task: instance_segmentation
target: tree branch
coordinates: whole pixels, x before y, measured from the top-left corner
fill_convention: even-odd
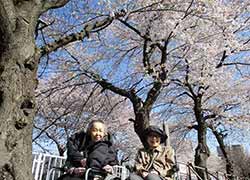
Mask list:
[[[151,40],[147,35],[143,35],[140,31],[131,25],[127,22],[118,18],[119,21],[123,24],[130,29],[131,29],[137,34],[144,39],[147,40],[151,41]]]
[[[208,119],[212,119],[216,117],[216,114],[211,114],[209,115],[208,115],[204,117],[203,118],[204,121]]]
[[[219,63],[216,67],[216,68],[220,68],[222,66],[224,62],[227,57],[226,53],[226,49],[225,51],[224,49],[222,57]]]
[[[250,63],[244,63],[238,62],[235,62],[231,63],[225,63],[222,65],[226,66],[237,65],[247,66],[250,66]]]
[[[83,30],[77,33],[73,33],[65,37],[63,37],[59,39],[40,48],[40,51],[37,51],[40,53],[40,57],[44,56],[44,55],[57,50],[57,49],[66,45],[72,42],[82,40],[86,37],[89,37],[89,34],[97,32],[105,28],[111,24],[114,19],[119,19],[117,18],[125,16],[126,12],[123,10],[122,10],[118,12],[115,12],[113,16],[108,16],[105,18],[99,21],[94,21],[96,22],[86,24],[83,29]]]
[[[43,5],[43,12],[44,12],[50,9],[53,9],[62,7],[67,4],[70,0],[50,0],[52,1],[46,0]]]
[[[112,17],[108,17],[100,21],[97,21],[93,23],[86,24],[81,32],[75,33],[73,33],[65,37],[63,37],[59,39],[54,42],[48,44],[40,48],[40,55],[41,57],[51,52],[55,51],[59,48],[64,46],[72,42],[78,41],[84,39],[85,37],[89,37],[89,34],[93,32],[91,31],[96,31],[101,28],[105,27],[111,24],[113,20],[113,18]]]
[[[146,109],[151,109],[153,105],[153,104],[156,100],[160,93],[160,90],[162,86],[162,83],[158,81],[155,81],[153,85],[153,86],[148,93],[147,97],[145,101],[145,105]]]

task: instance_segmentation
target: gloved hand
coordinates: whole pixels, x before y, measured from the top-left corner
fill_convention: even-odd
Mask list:
[[[73,167],[69,169],[67,169],[67,173],[69,174],[73,174],[75,168]]]
[[[147,177],[149,173],[145,171],[143,171],[141,175],[142,175],[143,178],[146,178]]]
[[[74,174],[78,176],[82,176],[84,174],[85,170],[85,168],[81,167],[77,167],[79,168],[74,168],[73,174]]]
[[[111,173],[113,172],[113,167],[109,165],[105,165],[103,168],[106,172]]]
[[[85,158],[81,160],[80,159],[81,166],[85,168],[86,166],[86,158]]]

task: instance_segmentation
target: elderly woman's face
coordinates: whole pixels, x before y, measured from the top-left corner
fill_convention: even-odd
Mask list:
[[[90,130],[90,132],[91,140],[95,142],[102,140],[105,134],[105,125],[103,123],[99,122],[95,122]]]
[[[159,134],[152,132],[148,134],[147,138],[147,142],[149,146],[149,148],[156,148],[160,145],[161,139]]]

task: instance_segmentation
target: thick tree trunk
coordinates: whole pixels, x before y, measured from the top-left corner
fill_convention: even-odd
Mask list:
[[[198,124],[197,128],[198,144],[195,150],[195,166],[198,166],[204,169],[200,169],[198,168],[196,169],[200,177],[204,180],[208,179],[206,171],[207,167],[207,160],[210,155],[209,149],[207,145],[206,138],[207,127],[206,123],[203,119],[202,113],[201,98],[202,97],[196,97],[194,108],[195,117]]]
[[[7,47],[1,55],[0,62],[1,71],[0,88],[1,96],[0,115],[1,119],[0,132],[0,158],[1,156],[0,165],[0,179],[12,180],[13,179],[20,180],[29,179],[31,171],[32,158],[31,154],[32,150],[32,131],[35,108],[34,91],[37,84],[36,75],[36,69],[30,69],[25,66],[25,60],[32,60],[35,50],[33,42],[28,40],[25,37],[17,42],[7,43]]]
[[[196,169],[200,177],[205,180],[208,179],[206,172],[207,166],[207,160],[210,154],[209,151],[209,149],[206,142],[206,133],[207,129],[204,125],[200,124],[199,123],[198,132],[198,145],[195,150],[195,166],[198,166],[205,169],[200,169],[198,168]]]
[[[35,57],[35,46],[33,33],[38,15],[32,12],[32,4],[29,6],[25,5],[22,9],[15,8],[11,1],[1,1],[0,10],[0,22],[1,26],[0,31],[1,36],[0,53],[0,158],[0,180],[31,180],[32,178],[31,172],[32,158],[32,131],[33,123],[32,123],[35,113],[34,93],[37,83],[36,73],[37,69],[37,61]]]
[[[145,147],[146,141],[144,134],[143,134],[145,129],[149,126],[150,122],[150,110],[146,109],[148,108],[143,107],[142,103],[136,103],[138,104],[134,105],[134,112],[135,116],[134,129],[136,133],[139,137]]]
[[[59,48],[74,41],[81,40],[89,35],[91,31],[96,32],[108,26],[114,19],[125,15],[124,12],[117,13],[114,17],[109,17],[91,24],[87,24],[81,32],[72,34],[46,45],[39,50],[35,45],[34,35],[38,19],[41,14],[52,8],[58,8],[63,6],[69,2],[69,0],[58,0],[54,1],[48,0],[0,0],[0,158],[0,180],[32,180],[31,172],[32,156],[32,134],[33,120],[35,116],[35,106],[34,93],[38,82],[36,77],[37,73],[38,63],[40,57],[53,51],[55,51]]]

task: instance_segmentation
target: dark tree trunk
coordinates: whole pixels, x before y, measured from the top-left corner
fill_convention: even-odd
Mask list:
[[[147,95],[145,102],[142,101],[136,94],[130,93],[131,94],[130,99],[133,104],[134,114],[135,114],[134,129],[136,133],[139,137],[144,146],[146,145],[146,140],[144,134],[143,134],[145,129],[150,125],[150,113],[152,109],[153,105],[157,99],[160,93],[162,87],[162,83],[158,81],[155,81],[153,86],[149,91]]]
[[[145,145],[145,138],[143,134],[144,130],[149,126],[150,122],[150,113],[154,104],[160,93],[162,86],[162,82],[158,81],[155,81],[152,88],[148,92],[146,100],[144,101],[137,95],[136,94],[133,89],[131,90],[127,90],[119,88],[108,82],[104,79],[100,78],[99,75],[92,75],[93,79],[95,79],[96,82],[104,88],[102,89],[106,89],[110,90],[115,93],[130,99],[133,105],[133,108],[135,116],[135,120],[131,119],[129,120],[133,121],[134,125],[134,129],[136,133],[139,137],[142,143]]]
[[[34,36],[35,29],[38,18],[42,11],[42,4],[40,3],[46,1],[0,0],[0,84],[0,166],[0,180],[31,180],[32,178],[31,170],[32,160],[32,133],[33,121],[35,114],[35,89],[37,85],[37,70],[39,57],[37,56]]]
[[[217,131],[216,128],[211,125],[212,126],[209,126],[216,138],[219,145],[221,151],[225,159],[226,163],[226,171],[229,176],[228,175],[229,180],[233,180],[235,178],[232,175],[234,174],[234,170],[232,162],[229,157],[227,152],[226,149],[224,142],[224,138],[223,134]]]
[[[195,150],[195,166],[198,166],[202,168],[207,169],[207,160],[210,154],[209,149],[207,145],[206,139],[207,127],[206,123],[203,118],[202,114],[201,97],[200,98],[199,96],[195,98],[194,105],[194,111],[196,120],[198,124],[197,128],[198,144]],[[204,180],[208,179],[207,175],[205,170],[197,168],[198,169],[196,169],[200,177]]]
[[[111,24],[114,18],[124,16],[124,12],[117,13],[114,17],[107,17],[101,20],[91,24],[87,24],[81,32],[71,34],[41,48],[36,47],[34,36],[38,19],[40,15],[50,9],[64,6],[70,0],[58,0],[54,1],[48,0],[0,0],[0,158],[0,180],[32,180],[31,172],[32,158],[32,134],[33,120],[35,116],[35,90],[38,82],[37,77],[37,71],[39,59],[44,55],[56,50],[61,47],[75,41],[81,40],[86,37],[88,37],[90,33],[99,31]]]
[[[150,110],[144,107],[142,102],[136,102],[138,103],[134,103],[134,110],[135,118],[134,125],[134,129],[136,133],[139,137],[142,143],[145,145],[145,137],[143,133],[145,129],[149,126],[150,118]]]
[[[25,17],[30,22],[27,22],[19,16],[13,23],[13,29],[7,29],[1,28],[1,38],[0,71],[0,148],[0,180],[32,180],[31,172],[32,158],[31,154],[32,150],[32,135],[33,119],[35,114],[34,91],[37,85],[36,70],[37,72],[37,60],[35,60],[35,45],[33,35],[35,24],[30,17]],[[1,26],[3,23],[1,19],[5,17],[1,17],[0,22]],[[1,11],[3,11],[3,7],[1,7]]]

